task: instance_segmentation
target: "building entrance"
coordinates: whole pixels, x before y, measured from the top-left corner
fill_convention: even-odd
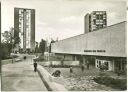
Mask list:
[[[96,65],[95,63],[96,67],[96,68],[100,68],[101,64],[102,65],[106,66],[106,70],[109,70],[109,67],[110,61],[104,60],[96,59]]]

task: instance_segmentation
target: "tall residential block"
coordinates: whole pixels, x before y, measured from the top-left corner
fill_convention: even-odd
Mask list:
[[[86,33],[98,30],[99,29],[103,28],[107,26],[107,16],[106,11],[93,11],[90,15],[89,13],[85,15],[84,22],[85,26],[84,24],[85,29],[84,27],[84,33]]]
[[[18,37],[20,38],[20,42],[18,46],[20,50],[25,51],[27,50],[32,51],[35,49],[35,9],[18,8],[17,8],[14,8],[14,37]]]
[[[90,24],[90,18],[91,20],[90,15],[91,14],[87,13],[84,18],[84,27],[85,33],[87,33],[91,31],[90,28],[91,27]]]

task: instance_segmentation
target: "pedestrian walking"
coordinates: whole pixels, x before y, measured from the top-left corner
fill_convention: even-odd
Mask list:
[[[37,69],[37,62],[35,60],[34,65],[34,70],[36,73]]]
[[[89,65],[90,67],[88,59],[86,65],[87,63],[87,69],[89,69]]]
[[[84,71],[84,65],[82,63],[81,69],[83,73]]]
[[[26,58],[28,57],[24,56],[24,60],[26,60]]]
[[[73,72],[73,68],[71,66],[70,68],[70,76],[71,76]]]

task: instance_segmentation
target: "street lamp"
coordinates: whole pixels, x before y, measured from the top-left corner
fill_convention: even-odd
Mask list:
[[[12,39],[12,54],[14,52],[13,49],[14,39]],[[13,62],[13,54],[12,56],[12,64]]]

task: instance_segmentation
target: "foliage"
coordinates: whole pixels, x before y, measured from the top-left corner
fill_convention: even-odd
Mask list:
[[[44,55],[46,43],[46,41],[42,39],[39,46],[39,50],[42,54],[43,55]]]
[[[56,71],[52,73],[52,76],[56,77],[60,77],[61,71],[60,70],[56,70]]]
[[[12,44],[8,43],[1,43],[1,51],[0,56],[2,60],[5,59],[11,59],[12,57],[12,56],[10,56],[11,51],[12,47]],[[18,57],[16,56],[18,55],[13,55],[13,59],[14,58]]]
[[[104,64],[99,66],[101,72],[102,71],[106,71],[107,70],[107,66]]]
[[[112,78],[108,76],[103,76],[105,77],[101,76],[103,77],[100,76],[99,77],[95,77],[93,80],[98,83],[101,84],[105,84],[103,85],[109,86],[113,88],[116,88],[122,90],[126,90],[127,88],[127,80],[125,79],[118,79]]]
[[[3,38],[4,38],[2,42],[7,43],[13,44],[13,48],[17,46],[15,45],[20,43],[20,37],[16,36],[14,38],[14,28],[12,26],[9,31],[4,31],[6,32],[2,33]]]
[[[20,37],[15,37],[14,39],[13,48],[16,47],[16,44],[19,44],[21,41]]]
[[[2,33],[2,35],[4,38],[2,41],[2,42],[9,43],[11,42],[11,33],[8,31],[4,31],[6,32]]]
[[[3,39],[1,45],[1,53],[0,54],[2,55],[0,55],[2,59],[5,59],[10,58],[10,54],[12,50],[16,45],[17,44],[20,42],[20,38],[19,37],[15,37],[15,39],[13,34],[14,32],[13,33],[14,29],[12,28],[11,27],[9,31],[4,31],[6,32],[2,33]]]
[[[105,72],[106,68],[107,67],[102,67],[102,69],[99,73],[99,76],[98,77],[94,77],[93,80],[98,83],[101,84],[112,87],[113,88],[119,89],[122,90],[126,90],[127,88],[127,80],[125,79],[116,79],[111,77]]]
[[[114,73],[117,73],[118,76],[122,75],[126,75],[128,73],[126,71],[122,70],[118,70]]]
[[[50,43],[49,49],[49,53],[51,53],[51,44],[57,42],[52,39]]]
[[[1,43],[1,51],[0,55],[2,59],[6,59],[6,58],[10,57],[11,50],[12,46],[12,44],[8,43]]]
[[[102,77],[108,77],[109,75],[105,72],[101,71],[100,73],[99,71],[99,76]]]

